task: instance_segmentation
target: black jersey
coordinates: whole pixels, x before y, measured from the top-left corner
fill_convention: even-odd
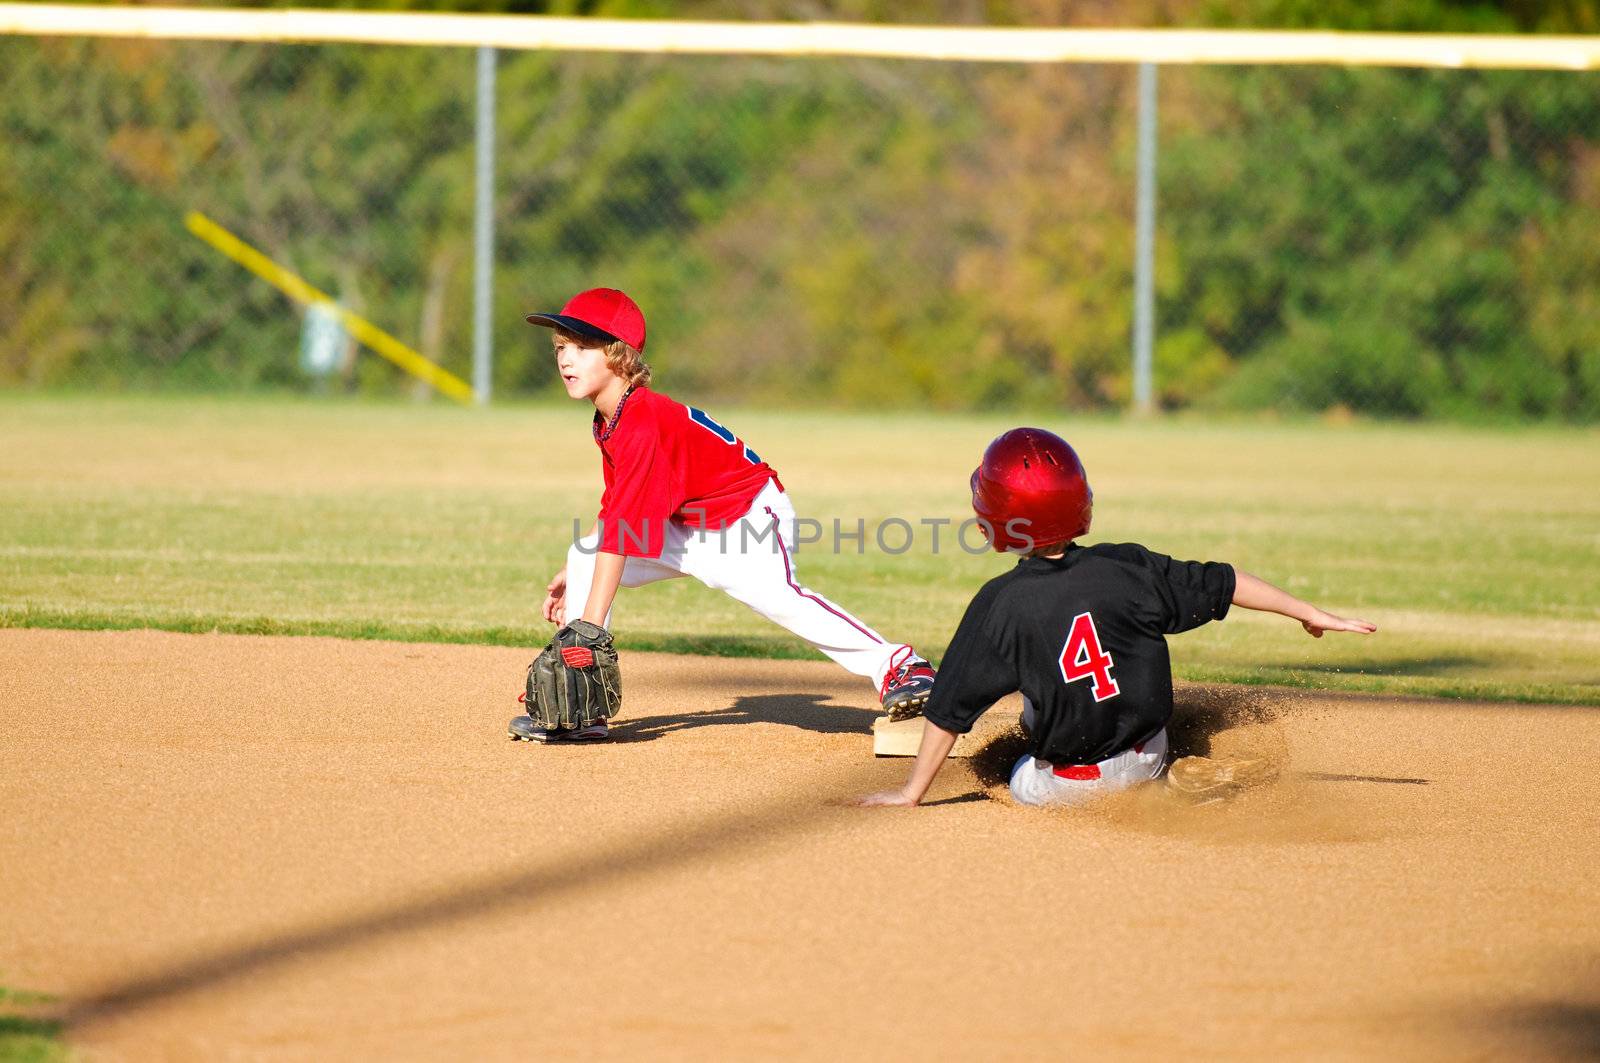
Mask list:
[[[944,656],[924,716],[946,730],[966,734],[977,718],[999,698],[1020,690],[1034,708],[1031,753],[1038,758],[1056,765],[1091,764],[1114,756],[1149,738],[1166,725],[1172,713],[1172,681],[1165,637],[1226,616],[1237,580],[1230,564],[1177,561],[1136,544],[1098,544],[1088,547],[1070,546],[1061,558],[1028,558],[984,586],[971,603]]]

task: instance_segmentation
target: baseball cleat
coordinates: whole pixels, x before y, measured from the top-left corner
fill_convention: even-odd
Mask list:
[[[1167,772],[1168,788],[1200,804],[1222,799],[1238,792],[1271,783],[1279,776],[1279,767],[1267,759],[1189,756],[1173,761]]]
[[[550,732],[538,724],[530,717],[523,715],[512,719],[508,726],[508,733],[512,740],[545,742],[549,741]]]
[[[920,715],[930,696],[934,685],[936,673],[927,661],[917,657],[910,657],[906,662],[892,669],[885,678],[881,692],[881,705],[891,721],[900,721]]]
[[[606,740],[609,735],[608,722],[602,721],[580,728],[565,728],[547,729],[531,718],[525,715],[512,718],[507,731],[513,740],[555,743],[587,742]]]

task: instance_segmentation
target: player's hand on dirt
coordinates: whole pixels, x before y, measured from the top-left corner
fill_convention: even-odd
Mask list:
[[[917,799],[910,797],[901,788],[873,793],[857,798],[853,803],[859,807],[915,807],[918,803]]]
[[[562,568],[555,576],[547,586],[547,595],[544,601],[542,610],[544,618],[550,622],[560,624],[564,612],[565,594],[567,582],[566,568]]]
[[[1302,626],[1312,637],[1321,638],[1325,631],[1336,631],[1366,634],[1375,633],[1376,625],[1364,620],[1356,619],[1347,619],[1319,609],[1314,611],[1311,617],[1302,621]]]

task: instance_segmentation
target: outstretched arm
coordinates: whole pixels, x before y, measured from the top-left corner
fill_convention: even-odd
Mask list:
[[[924,709],[924,728],[919,750],[909,778],[901,789],[870,794],[855,803],[868,806],[915,806],[921,801],[954,745],[959,734],[968,731],[979,717],[1001,698],[1019,689],[1017,670],[1011,659],[997,652],[986,629],[994,596],[985,589],[970,603],[942,661],[934,689]]]
[[[912,807],[918,805],[947,758],[958,736],[925,719],[923,736],[910,778],[902,788],[874,793],[858,799],[855,803],[863,807],[884,806]]]
[[[1364,620],[1343,618],[1314,606],[1235,566],[1236,584],[1232,602],[1241,607],[1280,614],[1299,621],[1309,634],[1320,639],[1325,631],[1338,631],[1369,634],[1376,630],[1376,625]]]

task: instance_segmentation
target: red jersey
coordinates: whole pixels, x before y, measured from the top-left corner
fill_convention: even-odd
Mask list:
[[[657,558],[663,549],[666,521],[674,521],[696,528],[724,529],[746,515],[756,495],[777,474],[732,432],[698,409],[684,405],[642,386],[626,394],[608,426],[597,411],[592,432],[601,451],[605,486],[600,509],[600,551],[628,556]]]

